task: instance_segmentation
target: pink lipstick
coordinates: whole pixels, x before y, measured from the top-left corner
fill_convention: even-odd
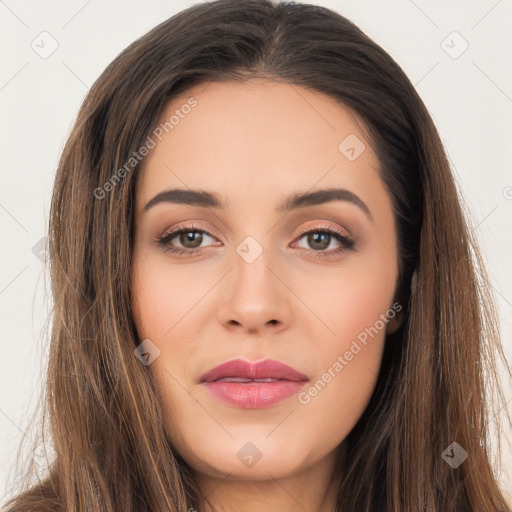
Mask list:
[[[249,362],[242,359],[235,359],[215,367],[200,377],[200,381],[212,395],[223,401],[241,408],[250,409],[257,409],[269,406],[285,399],[297,393],[305,384],[309,380],[307,376],[291,367],[278,361],[269,359],[254,363]]]

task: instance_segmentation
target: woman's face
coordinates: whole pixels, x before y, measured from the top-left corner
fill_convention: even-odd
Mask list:
[[[204,475],[230,474],[234,477],[256,479],[285,477],[315,466],[332,465],[336,449],[359,420],[373,392],[379,370],[386,332],[396,329],[395,306],[393,302],[398,268],[395,227],[390,198],[379,175],[377,158],[350,112],[327,96],[299,87],[262,80],[253,80],[243,83],[210,83],[195,87],[170,102],[153,134],[136,189],[136,235],[132,273],[134,292],[132,306],[140,340],[149,356],[145,360],[156,379],[163,401],[167,433],[173,445],[192,467]],[[235,359],[243,362],[211,373],[212,368]]]

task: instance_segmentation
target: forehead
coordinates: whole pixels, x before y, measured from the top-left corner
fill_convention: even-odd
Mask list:
[[[245,82],[209,82],[195,86],[175,97],[167,104],[158,122],[158,136],[152,135],[156,145],[144,159],[138,189],[138,205],[145,204],[156,193],[173,186],[218,190],[227,198],[233,195],[245,194],[245,202],[269,197],[269,189],[283,191],[313,188],[316,183],[326,186],[341,184],[348,186],[361,187],[382,186],[378,173],[378,161],[366,138],[363,124],[352,111],[330,96],[300,86],[259,79],[252,79]]]

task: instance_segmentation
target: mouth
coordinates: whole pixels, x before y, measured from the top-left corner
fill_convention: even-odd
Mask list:
[[[226,378],[219,379],[213,382],[229,382],[250,383],[251,383],[274,382],[276,381],[284,379],[265,378],[257,379],[245,379],[241,377],[224,377]]]
[[[212,369],[201,377],[199,381],[213,396],[224,402],[237,407],[247,409],[260,409],[269,406],[286,399],[299,392],[309,380],[307,376],[291,367],[275,360],[269,360],[253,363],[240,359],[235,359],[222,364]]]

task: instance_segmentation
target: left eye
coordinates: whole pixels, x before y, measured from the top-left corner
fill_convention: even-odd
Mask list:
[[[323,251],[328,249],[332,242],[337,242],[342,245],[345,241],[345,237],[331,231],[316,231],[311,231],[301,235],[299,238],[299,240],[305,239],[310,248],[313,248],[319,251]],[[299,243],[299,247],[302,247]]]

